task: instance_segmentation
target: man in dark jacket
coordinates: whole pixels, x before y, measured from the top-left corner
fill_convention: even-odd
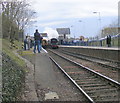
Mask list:
[[[36,28],[36,32],[34,34],[34,41],[35,39],[34,44],[34,53],[36,53],[36,46],[37,44],[38,53],[40,53],[42,40],[43,39],[41,35],[40,34]]]
[[[108,47],[111,47],[111,37],[112,36],[108,35],[106,41]]]

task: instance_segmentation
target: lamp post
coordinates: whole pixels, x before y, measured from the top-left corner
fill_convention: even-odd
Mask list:
[[[98,14],[99,16],[99,20],[98,18],[99,21],[100,29],[101,31],[101,16],[100,12],[93,12],[94,14]]]
[[[101,28],[101,17],[100,12],[94,12],[92,13],[97,14],[98,13],[99,15],[99,19],[98,19],[100,23],[100,30]]]
[[[82,31],[80,32],[84,33],[83,29],[85,29],[84,26],[85,26],[83,21],[81,20],[77,21],[83,24],[80,29],[82,29]],[[83,35],[83,34],[82,33],[82,35]]]
[[[81,20],[77,21],[81,23],[83,21]]]
[[[73,31],[72,33],[74,37],[75,40],[75,35],[74,28],[73,27],[75,26],[71,25],[71,28],[73,28],[72,32]]]

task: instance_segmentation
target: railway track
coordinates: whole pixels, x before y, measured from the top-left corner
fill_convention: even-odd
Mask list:
[[[51,50],[48,51],[51,57],[50,57],[56,64],[68,77],[77,87],[86,97],[90,102],[94,103],[98,101],[118,101],[119,97],[119,91],[118,91],[120,87],[120,83],[97,72],[74,61],[67,58],[66,57],[59,54],[58,53]]]
[[[101,61],[103,63],[105,63],[105,61],[99,60],[94,61],[96,60],[92,61],[91,61],[87,59],[80,59],[82,58],[78,56],[80,55],[64,52],[66,51],[60,51],[62,50],[58,51],[60,50],[55,50],[55,51],[60,53],[60,54],[65,56],[73,60],[74,61],[75,61],[90,68],[91,68],[97,72],[99,72],[104,75],[109,77],[110,78],[115,79],[113,80],[119,81],[119,77],[120,69],[118,68],[117,68],[110,66],[106,66],[109,64],[106,65],[102,64],[99,62],[100,63],[96,63],[96,61]]]
[[[116,62],[108,60],[101,59],[93,57],[87,56],[82,54],[72,53],[74,52],[69,52],[65,50],[61,50],[59,51],[65,54],[73,56],[77,58],[78,58],[92,62],[96,63],[105,67],[109,67],[115,69],[120,69],[119,64],[120,66],[120,63],[118,62]]]

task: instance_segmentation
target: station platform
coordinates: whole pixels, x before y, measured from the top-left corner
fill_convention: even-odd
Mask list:
[[[39,96],[40,101],[41,99],[45,100],[50,99],[55,99],[53,98],[58,99],[59,99],[59,97],[56,91],[57,85],[56,87],[56,82],[57,80],[55,76],[55,71],[54,73],[52,62],[49,57],[46,50],[42,48],[41,53],[36,53],[35,60],[35,82],[37,86],[37,88],[39,88],[38,92],[42,91],[40,90],[43,89],[44,89],[45,94],[44,92],[43,96],[44,94],[44,98]]]
[[[66,51],[71,52],[75,52],[75,53],[84,55],[93,57],[101,59],[103,59],[111,61],[111,60],[115,62],[119,62],[120,61],[119,57],[120,59],[120,54],[119,56],[120,52],[120,49],[119,48],[107,47],[99,47],[85,46],[68,46],[60,45],[59,48]]]

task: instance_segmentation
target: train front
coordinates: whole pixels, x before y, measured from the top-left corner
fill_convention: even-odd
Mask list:
[[[50,41],[51,47],[53,49],[57,49],[58,47],[58,40],[56,38],[52,38]]]

